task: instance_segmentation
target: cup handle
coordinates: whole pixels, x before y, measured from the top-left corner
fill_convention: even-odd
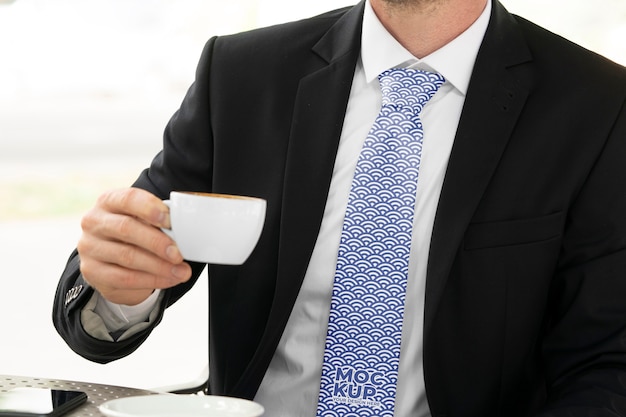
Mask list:
[[[172,229],[160,228],[164,233],[174,240],[175,240],[173,231]],[[163,203],[170,208],[171,208],[170,200],[163,200]]]

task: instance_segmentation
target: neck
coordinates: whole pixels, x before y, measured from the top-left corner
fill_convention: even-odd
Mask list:
[[[488,0],[371,0],[372,8],[381,22],[397,41],[417,58],[422,58],[444,46],[462,33],[476,21],[485,8]]]

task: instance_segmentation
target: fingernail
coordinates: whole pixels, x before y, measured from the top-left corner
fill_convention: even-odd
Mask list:
[[[174,276],[179,279],[186,279],[188,276],[188,269],[183,265],[175,265],[172,269],[171,271]]]
[[[167,247],[166,251],[166,255],[168,259],[174,262],[180,262],[181,259],[182,261],[182,256],[178,248],[174,245],[171,245]]]
[[[168,225],[166,223],[168,213],[161,211],[159,211],[157,217],[157,224],[162,227],[168,227]]]

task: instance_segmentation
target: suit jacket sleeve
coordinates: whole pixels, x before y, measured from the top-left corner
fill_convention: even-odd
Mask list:
[[[164,147],[154,160],[150,169],[143,172],[133,186],[147,190],[163,199],[168,198],[170,190],[179,189],[202,191],[210,191],[211,181],[211,138],[208,111],[208,80],[207,76],[213,42],[213,38],[207,44],[198,65],[196,82],[191,86],[180,108],[174,115],[166,128],[164,136]],[[75,250],[71,255],[58,285],[53,306],[53,322],[58,332],[73,350],[87,359],[101,363],[105,363],[128,355],[138,348],[162,319],[164,309],[176,301],[193,286],[204,268],[205,264],[191,263],[193,274],[188,282],[166,291],[161,301],[160,313],[145,330],[121,341],[111,342],[96,339],[87,333],[81,323],[81,310],[89,300],[94,291],[80,274],[80,258]]]

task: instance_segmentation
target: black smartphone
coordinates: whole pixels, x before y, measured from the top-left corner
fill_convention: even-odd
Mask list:
[[[5,392],[0,392],[0,416],[5,417],[53,417],[62,415],[86,402],[87,398],[86,392],[44,388],[18,387]]]

